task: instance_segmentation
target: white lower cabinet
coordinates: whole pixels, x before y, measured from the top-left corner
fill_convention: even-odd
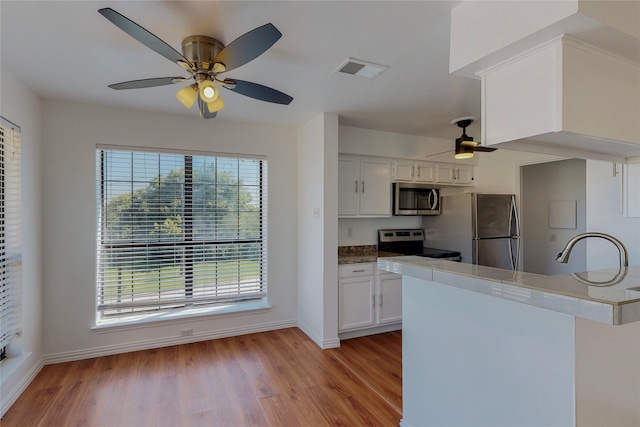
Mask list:
[[[402,275],[378,271],[374,263],[340,265],[338,269],[338,313],[339,319],[338,326],[339,332],[343,332],[377,327],[383,325],[401,323],[402,317]]]
[[[379,271],[376,282],[378,283],[376,287],[378,299],[378,307],[376,321],[379,324],[397,323],[402,321],[402,275]]]

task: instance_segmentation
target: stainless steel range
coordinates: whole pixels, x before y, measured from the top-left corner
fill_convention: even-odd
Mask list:
[[[424,241],[424,230],[420,229],[383,229],[378,231],[378,251],[396,253],[404,255],[415,255],[419,256],[457,261],[461,261],[461,256],[460,252],[426,247],[423,247]]]

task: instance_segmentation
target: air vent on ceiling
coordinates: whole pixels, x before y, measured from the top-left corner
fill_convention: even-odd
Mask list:
[[[347,58],[334,72],[339,72],[363,77],[372,78],[376,77],[389,68],[389,66],[382,65],[368,62],[352,58]]]

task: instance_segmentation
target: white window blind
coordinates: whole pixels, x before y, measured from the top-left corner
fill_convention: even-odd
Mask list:
[[[97,198],[98,202],[97,251],[97,308],[100,317],[112,316],[196,305],[225,303],[264,298],[267,292],[267,222],[267,161],[262,159],[220,157],[204,155],[133,151],[99,148],[97,152]]]
[[[21,197],[20,174],[21,157],[20,148],[20,128],[2,118],[0,126],[0,283],[0,348],[4,349],[14,337],[19,310],[22,275],[21,268]]]

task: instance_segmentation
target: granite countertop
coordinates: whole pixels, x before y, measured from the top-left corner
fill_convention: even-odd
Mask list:
[[[613,325],[640,321],[640,266],[631,266],[621,271],[617,268],[604,269],[576,274],[556,275],[550,276],[456,262],[413,256],[379,258],[377,265],[379,269],[414,277],[514,301]],[[617,277],[616,283],[608,286],[585,284],[585,279],[594,283],[605,283]]]
[[[377,245],[359,245],[355,246],[338,246],[338,264],[374,263],[381,257],[392,257],[401,256],[401,254],[381,251],[377,251]]]

